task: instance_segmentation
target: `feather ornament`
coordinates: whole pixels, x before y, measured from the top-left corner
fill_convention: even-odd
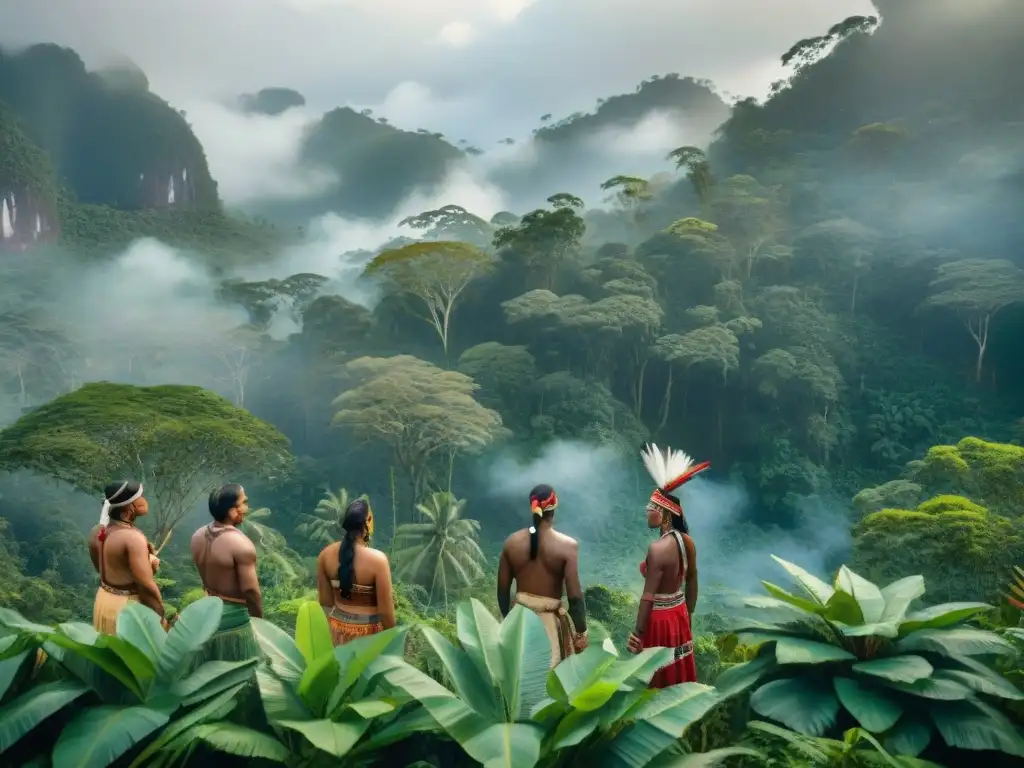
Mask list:
[[[658,488],[670,492],[710,466],[709,461],[704,463],[694,466],[694,460],[684,452],[667,447],[663,453],[656,444],[649,444],[640,452],[646,469]]]

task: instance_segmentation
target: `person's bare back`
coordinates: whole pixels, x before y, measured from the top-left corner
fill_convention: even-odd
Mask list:
[[[508,537],[504,543],[502,559],[507,562],[518,591],[560,600],[566,590],[566,566],[578,558],[578,543],[572,538],[555,530],[549,525],[542,524],[545,528],[539,539],[536,559],[530,559],[530,533],[528,529],[519,530]]]
[[[250,559],[255,561],[256,549],[251,540],[235,527],[210,524],[198,530],[191,539],[190,547],[205,588],[210,592],[220,596],[240,600],[245,600],[238,573],[238,562]]]
[[[243,487],[229,483],[211,494],[210,511],[214,521],[195,532],[190,541],[191,553],[207,593],[230,602],[245,603],[251,616],[262,617],[262,599],[256,572],[257,551],[255,545],[237,526],[241,524],[248,509],[248,500]]]

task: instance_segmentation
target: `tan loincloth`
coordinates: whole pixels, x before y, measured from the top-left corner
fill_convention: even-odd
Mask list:
[[[515,596],[515,603],[529,609],[539,616],[548,635],[551,645],[551,660],[550,664],[552,668],[570,655],[574,654],[574,642],[576,635],[575,627],[561,600],[552,598],[538,596],[523,592],[517,592]]]
[[[94,603],[93,620],[94,629],[98,632],[109,635],[116,635],[117,619],[121,611],[130,603],[139,603],[139,596],[124,590],[115,590],[101,585],[97,590]]]

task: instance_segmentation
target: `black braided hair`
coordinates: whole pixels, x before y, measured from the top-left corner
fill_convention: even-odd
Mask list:
[[[354,573],[355,541],[357,537],[365,535],[367,519],[371,509],[365,499],[356,499],[347,506],[341,526],[345,532],[339,551],[339,569],[338,573],[339,591],[342,597],[346,599],[351,599],[351,592],[354,581]]]
[[[530,560],[535,559],[538,551],[540,523],[544,517],[543,506],[552,500],[555,495],[554,489],[549,485],[543,484],[535,487],[530,493],[530,499],[532,510],[532,524],[530,528]]]

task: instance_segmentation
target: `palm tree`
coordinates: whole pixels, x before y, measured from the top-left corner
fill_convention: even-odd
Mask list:
[[[349,504],[349,494],[345,488],[340,488],[336,494],[328,489],[325,496],[318,503],[313,514],[301,514],[303,522],[297,526],[296,532],[311,541],[326,546],[340,539],[343,532],[342,523],[345,512]]]
[[[417,504],[417,511],[426,522],[403,524],[395,532],[393,559],[396,565],[396,578],[426,586],[429,581],[429,599],[432,600],[436,589],[440,586],[447,612],[449,592],[454,588],[468,586],[475,580],[483,576],[485,557],[478,543],[479,521],[461,517],[466,501],[457,499],[450,492],[435,492],[422,504]]]
[[[279,580],[285,582],[294,582],[307,578],[306,569],[297,554],[288,547],[287,541],[281,533],[264,522],[271,514],[270,508],[260,508],[247,513],[241,528],[255,544],[261,556],[261,562],[279,575]]]

